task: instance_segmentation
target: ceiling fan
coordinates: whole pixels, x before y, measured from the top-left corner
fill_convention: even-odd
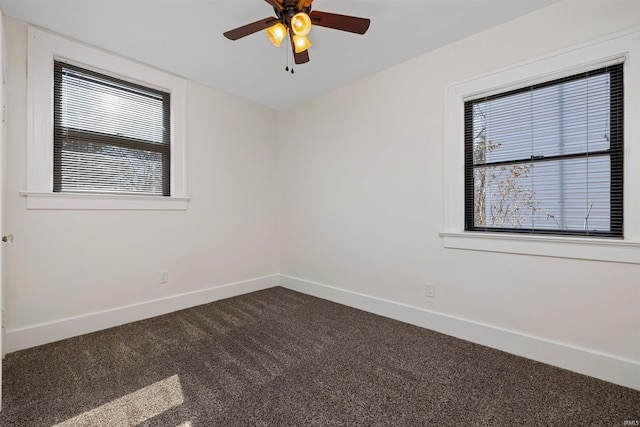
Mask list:
[[[236,40],[265,29],[268,36],[274,45],[279,46],[284,39],[289,35],[293,51],[295,64],[302,64],[309,61],[308,49],[312,44],[306,37],[313,25],[359,34],[365,34],[371,24],[369,19],[318,11],[311,11],[312,0],[264,0],[273,7],[276,17],[270,17],[224,32],[224,36],[231,40]]]

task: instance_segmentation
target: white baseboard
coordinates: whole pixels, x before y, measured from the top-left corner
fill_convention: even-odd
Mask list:
[[[5,353],[12,352],[165,314],[175,311],[280,285],[286,288],[394,319],[548,364],[635,389],[640,391],[640,366],[639,362],[522,333],[387,300],[285,275],[267,276],[112,309],[6,331],[3,344]]]
[[[7,329],[3,344],[5,354],[24,349],[84,334],[94,332],[116,326],[157,316],[183,309],[276,286],[279,282],[279,275],[272,275],[176,295],[140,303],[58,320],[21,328]]]
[[[640,362],[632,360],[625,359],[595,351],[505,329],[416,307],[374,297],[290,276],[280,275],[280,286],[303,293],[432,330],[479,344],[494,348],[513,354],[638,390],[640,390]]]

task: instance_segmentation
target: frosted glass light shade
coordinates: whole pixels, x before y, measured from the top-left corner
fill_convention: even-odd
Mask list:
[[[282,23],[278,22],[278,23],[266,29],[266,33],[273,44],[278,48],[282,42],[287,34],[287,29]]]
[[[307,38],[307,37],[300,35],[294,35],[293,39],[294,43],[294,47],[295,53],[300,53],[308,49],[312,44]]]
[[[295,35],[304,36],[308,35],[310,31],[311,27],[311,20],[309,16],[304,12],[300,12],[295,15],[291,18],[291,27]]]

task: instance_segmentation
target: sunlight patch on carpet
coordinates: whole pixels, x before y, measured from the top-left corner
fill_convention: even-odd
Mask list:
[[[165,379],[123,396],[96,408],[76,416],[54,426],[55,427],[69,427],[101,425],[115,427],[132,427],[140,423],[163,413],[184,403],[184,397],[178,375],[174,375]],[[176,427],[191,427],[191,422],[186,422]]]

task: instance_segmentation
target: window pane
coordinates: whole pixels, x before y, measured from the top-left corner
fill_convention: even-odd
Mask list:
[[[163,164],[162,153],[113,146],[82,141],[74,141],[68,140],[63,143],[62,154],[62,167],[60,179],[64,189],[70,192],[92,192],[162,194],[162,184]]]
[[[609,74],[600,74],[595,76],[519,93],[474,104],[474,151],[478,154],[473,158],[476,164],[528,159],[532,156],[542,156],[546,157],[592,151],[608,150],[610,142],[610,83]]]
[[[69,69],[65,69],[62,78],[61,126],[83,130],[151,141],[158,143],[163,143],[164,134],[163,117],[163,101],[160,96],[133,90],[127,87],[121,87],[117,84]]]
[[[479,168],[474,171],[474,193],[475,203],[474,222],[476,227],[568,231],[575,230],[605,232],[610,232],[610,163],[608,155],[599,157],[574,159]]]

